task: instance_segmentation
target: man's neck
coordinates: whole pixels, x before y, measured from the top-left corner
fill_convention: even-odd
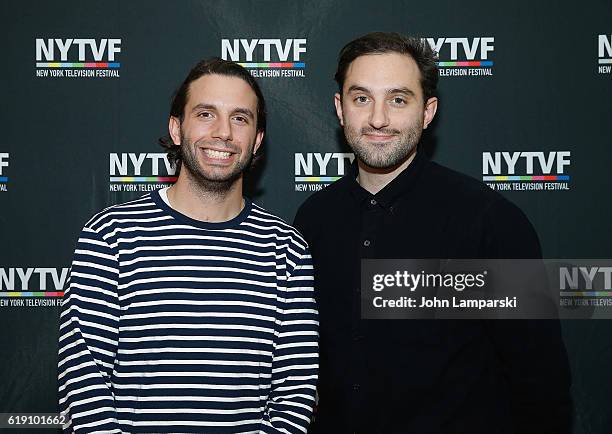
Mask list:
[[[359,173],[357,177],[357,182],[366,190],[372,194],[376,194],[385,187],[411,164],[416,154],[416,148],[409,157],[399,164],[390,168],[380,169],[368,166],[360,160],[358,160]]]
[[[237,180],[232,185],[227,191],[220,192],[205,188],[192,178],[186,170],[182,170],[175,184],[168,189],[168,199],[171,207],[177,211],[195,220],[206,222],[225,222],[231,220],[239,214],[244,206],[242,192],[242,177]]]

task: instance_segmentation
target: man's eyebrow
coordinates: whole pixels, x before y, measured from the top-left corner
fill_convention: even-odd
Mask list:
[[[218,108],[214,105],[212,104],[208,104],[200,103],[193,107],[191,111],[194,112],[200,110],[215,110]]]
[[[409,96],[416,96],[413,91],[406,87],[401,87],[397,88],[392,88],[385,91],[386,95],[399,94],[403,94]],[[347,93],[358,92],[371,93],[371,90],[365,87],[358,85],[353,85],[348,88]]]
[[[387,94],[404,94],[410,96],[416,96],[414,92],[408,88],[406,87],[402,87],[398,88],[393,88],[386,91]]]
[[[348,88],[347,93],[356,92],[358,92],[371,93],[369,89],[362,86],[357,85],[353,85]]]
[[[195,112],[199,110],[217,110],[217,106],[213,104],[199,103],[193,107],[191,111]],[[232,113],[239,113],[244,115],[252,119],[255,118],[254,114],[250,109],[242,107],[237,107],[232,110]]]

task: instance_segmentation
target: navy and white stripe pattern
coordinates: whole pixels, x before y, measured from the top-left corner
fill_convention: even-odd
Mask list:
[[[225,433],[259,432],[272,433],[302,433],[307,431],[314,401],[318,369],[318,318],[313,295],[313,272],[310,254],[303,239],[292,227],[247,200],[244,209],[236,218],[224,223],[206,223],[190,219],[167,206],[156,191],[135,201],[109,208],[96,215],[86,224],[78,240],[61,318],[59,349],[59,395],[61,412],[67,416],[66,432]]]

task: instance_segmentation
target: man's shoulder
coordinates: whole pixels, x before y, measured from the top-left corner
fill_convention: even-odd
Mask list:
[[[84,229],[96,232],[112,226],[121,221],[125,221],[126,219],[137,220],[140,218],[146,218],[146,215],[157,209],[157,205],[152,198],[150,192],[136,199],[118,204],[112,205],[94,214],[84,225]]]
[[[351,180],[348,175],[346,175],[335,182],[309,196],[302,204],[299,209],[300,212],[307,212],[313,210],[318,213],[323,209],[329,210],[338,207],[343,206],[344,199],[349,192],[349,187]]]
[[[515,215],[523,214],[520,208],[501,194],[493,190],[483,182],[473,177],[449,168],[434,162],[429,165],[429,172],[427,177],[427,181],[437,196],[446,200],[449,206],[459,209],[471,209],[476,212],[499,213],[509,213]]]
[[[541,253],[537,234],[527,215],[515,204],[498,192],[494,191],[484,183],[474,178],[443,166],[432,162],[430,178],[440,192],[444,191],[444,197],[451,213],[455,213],[460,210],[473,218],[475,222],[481,222],[482,228],[488,231],[488,237],[493,239],[495,234],[499,239],[496,252],[489,252],[490,257],[538,257]]]
[[[343,215],[348,203],[347,199],[350,194],[350,185],[351,179],[347,175],[319,191],[314,193],[303,202],[298,209],[293,223],[309,243],[312,243],[313,237],[315,233],[320,233],[324,227],[330,227],[330,220],[341,218],[337,216]]]
[[[442,165],[432,161],[429,165],[428,181],[445,196],[449,196],[460,200],[477,201],[485,203],[492,203],[504,198],[481,181],[473,177]]]
[[[301,247],[306,248],[306,242],[302,236],[295,227],[289,224],[282,218],[270,212],[261,206],[254,203],[252,203],[251,217],[256,224],[262,228],[271,231],[285,239],[290,239],[291,242],[295,243]]]

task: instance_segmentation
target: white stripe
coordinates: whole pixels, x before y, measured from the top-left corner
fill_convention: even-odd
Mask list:
[[[122,320],[136,320],[161,317],[167,318],[172,317],[176,317],[181,318],[190,317],[203,318],[207,317],[214,318],[224,318],[235,317],[247,319],[252,319],[269,322],[275,322],[276,318],[272,316],[266,316],[246,313],[230,312],[151,312],[153,313],[131,314],[126,314],[122,316]]]
[[[111,303],[107,301],[89,297],[82,296],[76,293],[70,295],[70,301],[78,300],[84,303],[95,304],[102,306],[106,308],[114,310],[119,311],[119,304]]]
[[[96,258],[104,259],[116,262],[117,258],[113,255],[109,255],[92,250],[75,249],[75,255],[90,256]],[[100,245],[106,247],[104,248],[109,248],[108,244],[100,242],[93,243],[91,240],[79,239],[79,244],[87,243],[92,244]]]
[[[215,266],[160,266],[156,267],[141,267],[129,272],[119,274],[119,278],[125,278],[141,273],[148,273],[152,272],[157,273],[163,273],[169,271],[192,271],[215,272],[234,272],[236,273],[270,277],[276,277],[276,271],[270,271],[264,272],[242,268]]]
[[[150,324],[139,326],[120,326],[118,331],[138,331],[156,329],[191,329],[206,330],[210,329],[227,330],[235,330],[256,331],[268,334],[274,332],[273,328],[259,327],[251,325],[227,324],[187,324],[180,323],[176,324]]]
[[[295,371],[306,370],[315,369],[319,368],[317,363],[314,364],[306,365],[302,364],[298,365],[289,365],[285,367],[277,368],[273,369],[271,373],[276,374],[282,372],[290,371],[295,370]],[[274,361],[277,361],[276,357]]]
[[[194,353],[211,353],[216,354],[220,353],[220,349],[210,348],[187,348],[165,347],[159,347],[155,348],[131,349],[118,348],[118,354],[145,354],[169,352],[170,353],[183,353],[187,354]],[[233,354],[254,355],[272,357],[272,351],[242,349],[224,348],[223,353]]]
[[[160,372],[147,372],[125,373],[115,372],[115,378],[144,378],[167,377],[185,377],[189,378],[206,377],[229,379],[246,378],[251,378],[255,379],[262,378],[271,378],[271,374],[257,373],[245,373],[223,372],[212,372],[208,371],[196,372],[187,372],[165,371]],[[180,386],[180,384],[176,386]]]
[[[204,342],[208,341],[219,342],[246,342],[267,345],[272,345],[272,339],[264,339],[243,337],[227,336],[212,336],[200,335],[196,336],[180,335],[159,335],[157,336],[149,336],[134,338],[121,337],[119,342],[161,342],[170,340],[185,341],[200,341]]]
[[[162,359],[160,360],[119,361],[117,361],[117,365],[122,366],[148,366],[171,365],[204,365],[227,366],[234,366],[239,367],[246,366],[270,368],[273,363],[263,362],[239,361],[216,360],[208,359],[191,359],[187,360],[179,359]]]
[[[180,425],[193,427],[196,426],[201,426],[205,427],[207,426],[224,427],[229,426],[231,427],[249,424],[255,424],[259,423],[260,419],[253,419],[227,422],[197,421],[184,420],[170,421],[135,421],[118,419],[119,423],[132,426],[151,426],[155,427],[160,426],[180,426]]]
[[[78,261],[74,260],[72,264],[72,268],[76,265],[92,268],[99,270],[103,270],[108,272],[110,273],[117,274],[118,270],[115,268],[113,268],[95,263],[90,262]],[[101,255],[99,254],[95,254],[97,260]],[[73,273],[73,275],[78,275],[77,273]],[[94,278],[96,277],[98,276],[94,276]]]
[[[88,386],[76,389],[69,391],[64,397],[60,398],[59,403],[61,404],[65,403],[68,397],[75,396],[82,393],[94,390],[104,390],[107,394],[108,392],[110,397],[109,389],[104,385],[96,384],[94,385]],[[60,388],[60,391],[66,390]],[[103,394],[102,398],[106,397]]]
[[[156,256],[138,257],[128,261],[124,261],[120,262],[120,267],[126,267],[141,262],[156,261],[160,261],[164,262],[177,260],[180,261],[196,260],[201,261],[207,261],[232,262],[241,263],[263,267],[275,266],[277,264],[273,261],[266,262],[258,260],[257,261],[245,259],[212,255],[183,255],[179,256]]]
[[[75,432],[81,429],[89,428],[97,426],[106,424],[107,423],[116,423],[118,419],[112,418],[108,418],[85,424],[76,424],[75,422],[74,428]],[[81,416],[80,414],[78,415],[73,415],[73,419]],[[90,429],[85,432],[90,432]]]
[[[138,396],[122,395],[120,396],[115,396],[115,401],[131,401],[154,402],[163,402],[167,401],[174,402],[179,402],[183,401],[188,402],[235,402],[258,402],[262,401],[261,397],[249,396],[232,397],[214,396],[173,395],[171,396]],[[296,394],[297,398],[300,395]],[[301,395],[305,397],[307,395]]]
[[[275,251],[259,252],[251,250],[245,250],[236,248],[232,248],[223,246],[207,245],[196,246],[192,245],[173,245],[169,247],[173,250],[186,250],[195,251],[193,250],[230,252],[246,254],[255,257],[264,257],[262,258],[272,257],[276,258]],[[123,249],[119,250],[119,255],[128,255],[140,252],[153,251],[163,251],[168,250],[169,246],[152,246],[142,246],[129,249]]]
[[[140,384],[134,385],[118,384],[114,384],[114,389],[129,389],[133,388],[145,390],[181,389],[190,389],[213,390],[260,390],[263,386],[259,384],[253,385],[223,385],[215,384],[193,383],[181,383],[179,384]]]
[[[68,312],[72,313],[76,313],[76,312],[104,318],[109,319],[113,321],[118,322],[119,318],[116,316],[105,312],[97,311],[89,309],[81,308],[80,306],[72,304],[68,309]],[[72,316],[78,324],[78,313]]]
[[[275,311],[275,307],[272,305],[257,303],[242,301],[232,301],[228,300],[210,301],[180,300],[156,300],[158,301],[137,302],[128,304],[127,309],[131,308],[153,306],[181,305],[200,306],[230,306],[251,307]],[[225,313],[221,312],[217,315],[220,317],[224,317]]]
[[[69,292],[64,293],[70,295],[71,293],[70,291],[74,292],[73,289],[79,289],[87,291],[91,291],[93,294],[91,295],[96,295],[98,293],[102,294],[112,299],[117,299],[117,293],[102,288],[90,286],[72,282],[70,285]]]
[[[128,293],[119,297],[120,301],[124,301],[134,297],[155,294],[162,294],[166,295],[175,294],[200,294],[204,295],[215,294],[242,295],[247,295],[255,297],[275,299],[276,295],[273,293],[268,293],[255,291],[234,289],[208,289],[204,288],[200,289],[196,288],[157,288],[159,289],[143,290],[139,290]],[[165,298],[165,302],[172,302],[172,299]]]
[[[86,279],[98,281],[106,283],[111,286],[117,286],[117,281],[115,280],[108,279],[104,277],[97,275],[86,273],[75,272],[73,269],[71,273],[71,278],[74,279],[74,277],[80,277]]]

